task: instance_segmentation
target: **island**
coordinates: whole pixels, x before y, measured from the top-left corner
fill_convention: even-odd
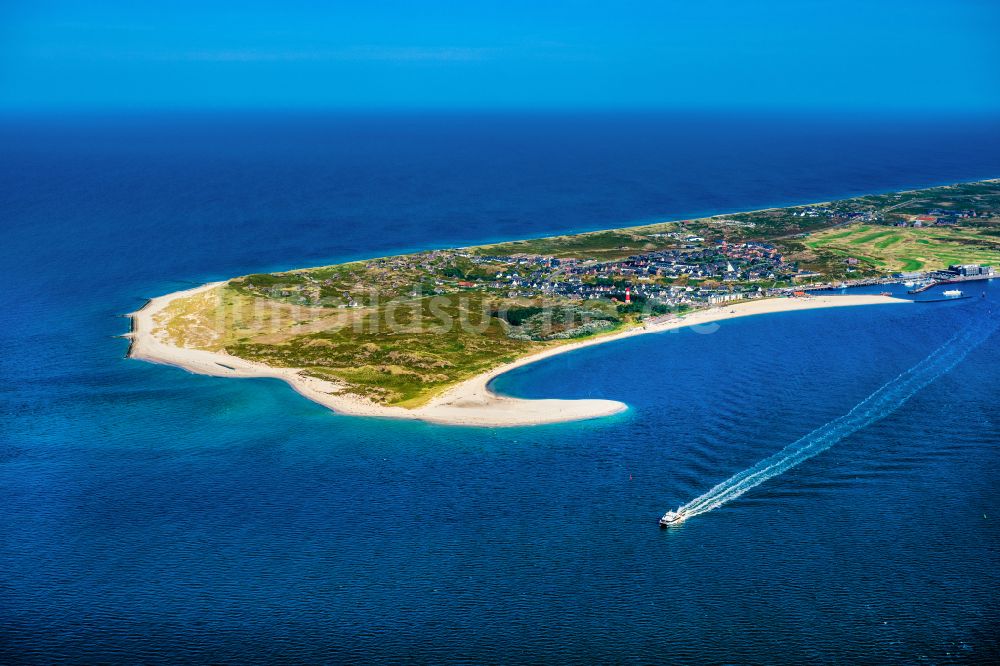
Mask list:
[[[904,282],[916,292],[931,285],[992,278],[1000,255],[1000,179],[923,189],[559,236],[392,256],[276,273],[247,275],[154,298],[132,316],[130,357],[223,377],[268,377],[282,379],[307,398],[344,414],[414,419],[437,423],[476,426],[530,425],[608,416],[628,408],[615,400],[526,400],[493,393],[490,380],[516,367],[590,345],[682,327],[705,327],[727,318],[808,309],[913,302],[885,295],[835,294],[831,291],[857,285]]]

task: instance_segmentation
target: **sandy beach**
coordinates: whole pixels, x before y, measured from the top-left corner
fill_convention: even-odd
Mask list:
[[[217,282],[151,299],[143,308],[132,314],[130,357],[151,362],[175,366],[197,374],[243,378],[264,377],[282,379],[307,398],[343,414],[420,420],[443,424],[488,427],[535,425],[603,417],[625,411],[628,405],[619,401],[594,399],[568,400],[556,399],[528,400],[499,395],[490,390],[489,383],[503,373],[558,354],[634,336],[661,332],[688,326],[699,326],[744,316],[823,308],[868,305],[906,304],[912,301],[877,295],[827,295],[802,298],[775,298],[733,303],[647,324],[609,335],[591,338],[547,349],[500,366],[451,387],[422,406],[414,409],[384,406],[345,392],[343,387],[333,382],[305,375],[295,368],[276,368],[238,358],[228,354],[180,347],[172,344],[156,331],[154,317],[176,299],[192,296],[212,289],[224,283]]]

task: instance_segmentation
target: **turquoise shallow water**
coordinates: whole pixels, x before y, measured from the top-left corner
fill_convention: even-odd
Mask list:
[[[251,119],[225,127],[203,117],[3,127],[12,149],[2,173],[10,281],[3,293],[0,410],[0,656],[4,662],[499,661],[984,662],[997,657],[999,410],[996,405],[1000,347],[994,334],[953,369],[890,414],[729,504],[667,532],[656,528],[656,518],[839,416],[963,329],[994,326],[1000,284],[981,284],[967,302],[801,312],[728,321],[708,336],[688,330],[639,337],[559,356],[498,378],[496,389],[525,397],[604,397],[626,401],[631,409],[610,419],[532,428],[481,430],[343,417],[311,404],[277,381],[212,379],[124,359],[123,313],[150,296],[213,277],[402,249],[616,224],[622,221],[760,205],[996,174],[998,139],[992,125],[905,127],[868,123],[690,119],[449,119],[425,118]],[[853,152],[853,166],[795,148],[805,140]]]

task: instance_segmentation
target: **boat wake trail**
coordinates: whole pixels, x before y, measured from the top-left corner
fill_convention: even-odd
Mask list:
[[[753,488],[809,459],[863,428],[894,413],[920,390],[950,370],[987,339],[997,327],[993,326],[978,326],[966,332],[958,333],[920,362],[874,392],[844,415],[818,428],[771,456],[724,481],[680,508],[678,512],[686,518],[708,512],[740,496]]]

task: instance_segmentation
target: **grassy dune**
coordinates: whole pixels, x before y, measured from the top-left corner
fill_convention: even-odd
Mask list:
[[[508,337],[499,319],[490,316],[487,298],[475,292],[399,302],[391,311],[386,308],[335,309],[295,306],[269,299],[256,298],[231,285],[224,285],[203,294],[173,302],[156,321],[165,337],[178,346],[215,351],[225,351],[238,357],[276,367],[304,368],[309,374],[343,383],[350,392],[382,403],[415,408],[449,386],[538,349],[567,342],[519,340]]]

